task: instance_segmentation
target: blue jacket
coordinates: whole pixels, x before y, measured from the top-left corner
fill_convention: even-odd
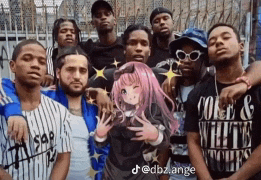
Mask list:
[[[107,155],[108,157],[109,151],[109,146],[106,146],[102,148],[98,148],[95,144],[93,135],[96,128],[97,123],[97,119],[96,118],[98,109],[95,105],[88,104],[85,97],[83,97],[82,100],[82,113],[87,127],[90,134],[90,139],[89,137],[88,143],[92,167],[90,172],[91,176],[95,176],[95,180],[99,180],[102,179],[103,168],[105,164],[106,160]],[[3,109],[3,110],[0,109],[0,113],[4,114],[7,120],[9,116],[17,115],[21,115],[22,117],[22,113],[19,99],[17,96],[14,84],[8,79],[2,79],[2,86],[4,90],[4,91],[12,100],[12,102],[7,104]],[[63,90],[59,87],[57,90],[43,91],[42,92],[42,93],[58,102],[62,104],[68,109],[68,100]]]

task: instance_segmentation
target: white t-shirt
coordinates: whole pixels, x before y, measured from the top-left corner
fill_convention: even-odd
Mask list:
[[[89,134],[87,127],[84,120],[82,116],[71,115],[70,123],[71,125],[72,131],[73,145],[73,149],[71,155],[70,169],[67,178],[69,180],[91,180],[89,173],[91,166],[88,144]]]
[[[18,144],[7,135],[7,122],[4,116],[0,116],[0,164],[3,165],[5,170],[11,175],[13,179],[22,180],[48,180],[57,157],[58,153],[71,152],[71,128],[69,122],[70,114],[66,108],[62,105],[46,96],[41,93],[41,102],[37,108],[31,111],[24,111],[22,112],[27,121],[29,129],[29,138],[26,143]]]

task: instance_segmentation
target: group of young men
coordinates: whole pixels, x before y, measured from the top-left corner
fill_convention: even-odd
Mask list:
[[[98,109],[102,113],[110,113],[113,109],[112,104],[107,97],[106,91],[110,92],[113,82],[113,74],[115,70],[126,62],[137,61],[145,63],[152,69],[166,94],[170,96],[176,104],[174,116],[179,122],[179,130],[170,137],[170,148],[157,155],[160,166],[172,168],[191,167],[196,168],[196,174],[185,175],[181,173],[159,174],[159,179],[261,179],[259,173],[261,169],[260,124],[260,102],[261,64],[255,61],[248,69],[244,70],[241,63],[241,57],[244,52],[244,47],[237,30],[232,26],[225,24],[216,24],[206,33],[202,30],[195,28],[190,28],[184,31],[179,38],[173,33],[174,25],[171,11],[161,7],[155,9],[151,14],[150,19],[153,35],[147,27],[140,25],[132,25],[126,29],[122,37],[117,37],[115,30],[116,21],[112,7],[106,1],[98,0],[92,5],[92,24],[96,28],[99,38],[98,42],[94,42],[90,39],[86,42],[81,42],[80,30],[74,20],[70,20],[61,18],[55,21],[53,31],[53,41],[58,47],[45,48],[38,42],[34,40],[26,40],[18,44],[15,49],[9,66],[15,75],[15,84],[7,79],[2,79],[2,85],[0,105],[1,118],[0,122],[0,179],[86,179],[102,179],[102,174],[106,158],[109,152],[109,145],[101,149],[95,146],[93,137],[97,123]],[[175,76],[170,79],[164,76],[171,70],[182,76]],[[41,87],[45,87],[57,84],[56,90],[41,91]],[[209,72],[207,66],[212,66],[214,73]],[[99,103],[98,108],[92,102]]]

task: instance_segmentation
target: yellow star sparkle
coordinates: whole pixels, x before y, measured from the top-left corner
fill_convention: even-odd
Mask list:
[[[109,94],[110,93],[106,90],[106,86],[105,89],[104,88],[102,93],[105,95]]]
[[[107,79],[104,75],[104,71],[106,67],[105,66],[102,70],[98,70],[95,68],[94,68],[96,72],[96,76],[95,79],[99,77],[101,77],[107,80]]]
[[[94,157],[98,162],[98,159],[101,154],[98,154],[94,149],[94,155],[91,157]]]
[[[170,81],[173,77],[178,76],[182,76],[178,74],[173,72],[172,69],[172,67],[170,67],[169,71],[165,73],[160,73],[160,74],[167,76],[169,82],[170,84]]]
[[[93,180],[95,176],[99,171],[94,170],[91,166],[89,173],[88,174]]]
[[[91,96],[88,100],[88,103],[93,104],[95,100],[96,99],[92,99]]]
[[[152,159],[152,163],[155,162],[159,163],[158,158],[158,156],[154,156]]]
[[[112,65],[116,65],[115,66],[117,69],[117,65],[121,62],[116,61],[115,57],[114,59],[114,63],[110,64]]]
[[[179,61],[175,61],[175,62],[177,65],[178,66],[182,63]]]

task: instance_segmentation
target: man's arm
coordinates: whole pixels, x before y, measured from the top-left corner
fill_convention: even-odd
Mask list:
[[[222,89],[220,96],[220,100],[219,105],[221,107],[227,106],[229,104],[234,104],[235,102],[235,100],[237,100],[244,94],[245,94],[248,89],[246,82],[240,81],[234,85],[227,87]],[[242,76],[246,76],[249,80],[252,87],[253,86],[261,84],[261,61],[255,61],[246,69],[246,73]]]
[[[12,180],[12,178],[4,169],[0,167],[0,180]]]
[[[53,168],[51,175],[50,180],[65,180],[69,170],[70,162],[70,157],[71,153],[69,152],[65,153],[58,153],[57,159]]]
[[[253,152],[246,162],[244,164],[238,171],[228,178],[230,180],[248,179],[250,178],[260,171],[261,171],[261,145],[259,145]]]
[[[203,180],[212,180],[212,178],[208,170],[207,166],[203,157],[203,155],[200,144],[200,136],[198,132],[189,132],[187,133],[188,151],[191,163],[195,167],[197,176],[198,176],[198,179]]]

